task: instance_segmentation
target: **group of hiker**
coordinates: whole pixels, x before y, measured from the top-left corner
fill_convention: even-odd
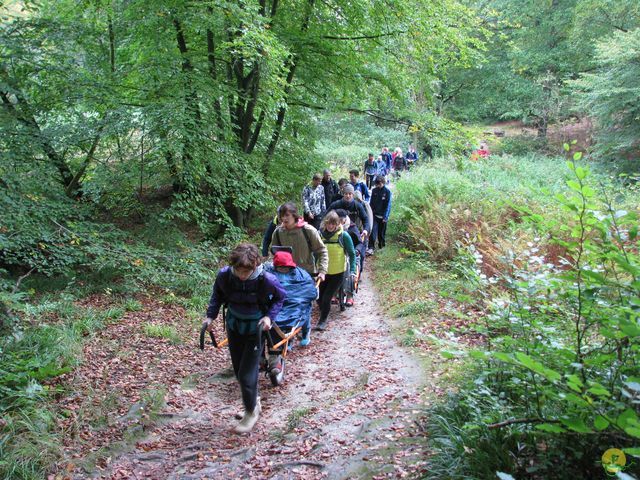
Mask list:
[[[369,153],[363,169],[366,179],[366,186],[372,189],[375,177],[379,175],[389,176],[392,172],[394,176],[399,178],[402,172],[411,168],[418,160],[418,155],[413,146],[411,144],[406,154],[404,154],[401,148],[397,147],[393,152],[389,152],[388,147],[383,147],[381,152],[375,159],[373,153]]]
[[[244,409],[235,428],[237,434],[251,431],[261,412],[258,385],[259,362],[263,351],[264,333],[274,339],[272,325],[283,327],[301,325],[299,346],[307,346],[311,340],[310,310],[314,300],[318,300],[319,316],[315,330],[322,331],[326,329],[332,302],[342,286],[346,295],[346,307],[353,306],[357,275],[363,269],[366,256],[385,246],[386,229],[392,204],[392,193],[388,186],[388,174],[398,169],[402,172],[408,168],[408,159],[415,163],[417,156],[411,147],[405,156],[399,148],[392,154],[385,147],[376,161],[371,153],[363,165],[366,182],[361,182],[359,169],[350,170],[348,179],[333,180],[330,170],[314,175],[302,193],[302,212],[293,201],[282,204],[264,232],[261,253],[254,244],[245,243],[238,245],[230,254],[228,267],[224,267],[217,275],[207,311],[204,327],[211,331],[222,307],[226,306],[225,325],[234,373],[240,385]],[[269,371],[277,371],[282,367],[279,356],[270,353],[268,357]],[[273,257],[270,263],[261,263],[271,252]],[[376,170],[369,166],[373,160]]]

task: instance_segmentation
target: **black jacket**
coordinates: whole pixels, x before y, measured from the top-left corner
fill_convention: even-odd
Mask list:
[[[373,214],[375,217],[388,219],[390,208],[391,196],[391,192],[388,187],[384,186],[380,187],[376,187],[372,189],[370,204]]]
[[[333,199],[339,192],[339,188],[337,182],[331,178],[328,182],[323,179],[321,185],[323,186],[325,195],[325,210],[329,206]]]

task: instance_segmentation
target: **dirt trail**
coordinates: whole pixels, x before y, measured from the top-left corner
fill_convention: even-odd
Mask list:
[[[285,383],[279,387],[272,387],[268,379],[261,375],[260,384],[263,409],[261,418],[251,434],[242,436],[232,433],[233,415],[241,409],[238,388],[229,366],[228,353],[208,347],[203,353],[189,345],[186,351],[194,356],[183,355],[176,361],[183,364],[178,370],[188,369],[188,363],[205,373],[191,377],[189,382],[169,386],[161,415],[166,420],[146,430],[147,435],[136,443],[132,450],[111,459],[90,477],[107,478],[145,478],[162,479],[241,478],[307,479],[322,478],[397,478],[418,476],[425,466],[423,436],[415,420],[420,413],[417,407],[425,378],[418,363],[398,346],[391,336],[383,314],[378,307],[372,284],[371,273],[367,271],[354,307],[340,313],[334,305],[326,332],[312,332],[312,344],[305,348],[296,347],[289,358]],[[77,470],[74,478],[88,478]]]

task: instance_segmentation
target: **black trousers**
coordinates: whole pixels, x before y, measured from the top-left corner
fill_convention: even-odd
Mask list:
[[[367,188],[372,189],[374,186],[374,180],[376,176],[375,174],[365,174],[366,178],[366,184]]]
[[[369,244],[370,248],[375,249],[376,247],[376,243],[378,244],[378,248],[384,248],[385,244],[386,229],[387,223],[382,220],[384,219],[377,218],[374,214],[374,220]]]
[[[243,403],[246,411],[251,412],[255,409],[258,395],[258,379],[259,361],[263,352],[262,338],[262,334],[246,335],[241,335],[229,329],[227,332],[229,349],[235,375],[239,383],[241,391]]]
[[[319,323],[327,320],[331,307],[331,300],[338,290],[344,278],[344,273],[329,275],[327,274],[324,281],[320,284],[319,291],[319,300],[318,300],[320,311]]]

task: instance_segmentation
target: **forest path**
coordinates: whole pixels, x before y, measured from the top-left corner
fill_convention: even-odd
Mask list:
[[[187,380],[168,386],[165,397],[166,403],[160,414],[164,420],[146,427],[144,437],[101,463],[89,476],[116,479],[133,478],[172,479],[239,478],[311,479],[320,478],[400,478],[418,476],[425,464],[424,436],[415,420],[420,414],[420,395],[425,377],[419,364],[396,343],[378,305],[370,273],[367,269],[354,306],[342,313],[333,305],[326,332],[312,332],[312,344],[305,348],[296,347],[289,358],[284,385],[275,388],[261,373],[260,383],[263,411],[254,431],[247,435],[236,435],[230,430],[236,422],[233,417],[241,408],[239,389],[233,376],[227,351],[207,347],[203,353],[189,345],[179,347],[187,351],[169,357],[176,372],[195,371]],[[86,472],[75,471],[74,478],[88,478]]]

